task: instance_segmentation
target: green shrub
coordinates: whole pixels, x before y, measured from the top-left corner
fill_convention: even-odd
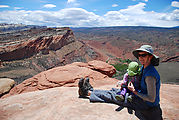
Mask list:
[[[117,71],[124,72],[127,70],[128,66],[127,64],[115,63],[117,64],[112,64],[115,68]]]
[[[122,60],[121,58],[117,58],[118,61],[120,61],[114,64],[110,64],[113,66],[114,66],[117,71],[116,74],[115,74],[112,76],[118,79],[120,79],[124,76],[123,75],[127,72],[128,64],[132,61],[128,59]]]

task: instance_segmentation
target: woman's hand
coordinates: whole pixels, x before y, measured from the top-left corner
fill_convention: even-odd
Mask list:
[[[129,82],[128,85],[128,89],[134,93],[135,94],[137,94],[137,90],[136,92],[134,86],[132,82]]]
[[[134,86],[132,82],[129,82],[128,85],[128,89],[133,92],[134,90],[135,92],[135,90]]]

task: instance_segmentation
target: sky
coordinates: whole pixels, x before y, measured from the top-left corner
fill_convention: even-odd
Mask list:
[[[7,23],[33,25],[38,25],[52,27],[96,27],[117,26],[142,26],[165,27],[172,27],[179,26],[179,0],[0,0],[0,23]]]

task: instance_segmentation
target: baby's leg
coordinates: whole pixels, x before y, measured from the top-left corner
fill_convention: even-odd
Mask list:
[[[123,88],[120,93],[120,95],[126,96],[125,95],[127,91],[127,89],[125,88]]]

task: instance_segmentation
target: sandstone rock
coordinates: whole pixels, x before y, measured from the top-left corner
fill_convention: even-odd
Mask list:
[[[167,120],[177,120],[179,117],[178,110],[179,112],[179,85],[166,84],[162,84],[161,88],[160,92],[161,90],[161,96],[160,94],[161,98],[160,101],[161,107],[163,111],[164,116],[164,120],[166,119]]]
[[[101,61],[93,60],[95,61],[89,61],[88,64],[91,69],[98,71],[109,76],[110,77],[111,77],[116,73],[116,69],[112,66],[109,66],[109,64]]]
[[[126,109],[121,110],[123,111],[117,112],[114,110],[118,108],[118,106],[113,104],[97,103],[90,103],[88,99],[84,99],[78,98],[77,89],[78,88],[72,87],[74,88],[64,87],[53,88],[41,91],[38,91],[26,93],[9,97],[4,99],[0,99],[0,115],[1,113],[0,119],[3,120],[35,120],[39,119],[48,120],[52,119],[55,120],[108,120],[110,119],[117,120],[121,119],[126,120],[130,119],[137,120],[135,116],[131,115],[128,114]]]
[[[50,119],[57,120],[138,120],[134,114],[132,115],[128,114],[126,107],[120,111],[115,111],[119,106],[114,104],[102,103],[90,103],[88,99],[78,98],[78,87],[57,87],[53,88],[44,90],[25,93],[8,97],[9,98],[0,99],[0,119],[3,120],[42,120],[40,119],[47,120],[52,120]],[[163,118],[166,120],[177,120],[178,116],[179,106],[178,95],[179,97],[178,89],[179,85],[170,85],[164,84],[161,88],[161,107],[163,111]],[[107,83],[102,86],[95,87],[95,89],[109,89],[115,86],[113,84]]]
[[[109,83],[113,83],[114,84],[119,80],[108,77],[111,76],[115,73],[115,68],[112,66],[104,62],[95,60],[88,63],[81,63],[79,62],[58,67],[42,72],[36,75],[35,76],[24,81],[20,84],[16,86],[12,89],[8,95],[2,96],[5,97],[16,94],[33,91],[46,89],[55,87],[59,87],[64,86],[73,87],[77,86],[78,80],[82,77],[84,78],[89,76],[91,84],[95,86],[95,87]]]
[[[12,87],[13,85],[14,87],[15,81],[9,78],[0,78],[0,96],[8,92],[9,92]]]

